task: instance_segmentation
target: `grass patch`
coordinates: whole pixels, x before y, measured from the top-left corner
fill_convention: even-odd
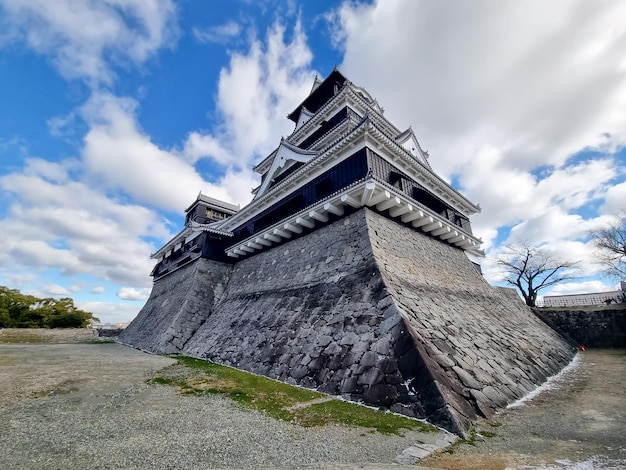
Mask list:
[[[307,427],[337,424],[374,429],[382,434],[400,434],[404,430],[418,430],[424,432],[437,432],[436,427],[413,419],[339,400],[333,399],[319,403],[308,403],[328,396],[321,393],[285,384],[274,380],[203,360],[180,356],[176,366],[177,370],[166,368],[157,376],[149,380],[149,384],[174,385],[181,393],[197,395],[218,394],[226,395],[242,406],[264,412],[274,418]],[[187,369],[186,373],[180,373],[180,365]]]
[[[152,378],[147,381],[148,384],[168,385],[172,385],[174,384],[174,380],[172,379],[158,376],[153,378]]]
[[[477,442],[485,441],[485,438],[491,438],[497,435],[496,433],[489,431],[484,431],[486,430],[479,431],[475,429],[470,429],[470,436],[467,438],[460,439],[455,442],[447,448],[444,452],[449,454],[453,454],[460,445],[467,445],[476,446]]]
[[[329,401],[312,405],[296,412],[297,422],[305,426],[314,426],[335,423],[358,427],[372,428],[383,434],[401,434],[403,430],[416,430],[424,432],[436,432],[437,428],[431,425],[399,415],[362,406],[357,404],[334,399]]]

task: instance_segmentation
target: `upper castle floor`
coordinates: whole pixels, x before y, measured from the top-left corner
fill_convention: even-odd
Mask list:
[[[422,149],[412,129],[400,130],[385,118],[383,108],[363,89],[353,84],[335,69],[324,81],[316,79],[309,95],[288,116],[295,124],[293,132],[281,140],[277,148],[253,168],[261,177],[260,185],[252,190],[254,197],[251,203],[242,208],[202,195],[186,210],[186,227],[152,256],[159,261],[152,274],[157,278],[200,256],[221,261],[235,261],[304,234],[362,207],[368,207],[463,250],[474,260],[481,255],[480,242],[472,233],[470,216],[480,211],[480,207],[467,199],[436,174],[430,165],[428,153]]]

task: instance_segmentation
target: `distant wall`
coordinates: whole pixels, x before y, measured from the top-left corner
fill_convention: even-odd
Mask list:
[[[540,308],[534,309],[535,314],[554,329],[574,344],[597,348],[626,348],[626,304],[618,304],[609,306],[583,309],[558,309]]]
[[[124,330],[124,328],[108,328],[96,327],[98,328],[93,328],[98,331],[98,336],[101,338],[117,338]]]
[[[83,342],[97,340],[99,336],[97,329],[87,328],[61,328],[57,329],[37,328],[4,328],[0,330],[0,342],[9,342],[14,343],[29,342],[40,343],[38,342],[49,343],[70,343]]]

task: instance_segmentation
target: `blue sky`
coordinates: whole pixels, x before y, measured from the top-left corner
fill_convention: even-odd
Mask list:
[[[385,109],[386,116],[401,129],[412,126],[436,171],[484,209],[473,220],[474,232],[484,240],[486,278],[497,283],[499,274],[489,260],[507,243],[520,238],[538,242],[562,255],[583,261],[583,278],[557,287],[553,293],[575,293],[613,289],[612,282],[598,277],[586,233],[626,207],[626,3],[619,1],[528,1],[522,2],[403,0],[371,2],[312,1],[74,0],[0,0],[0,262],[0,284],[41,296],[69,296],[107,322],[131,320],[143,305],[151,287],[149,255],[181,228],[184,210],[200,192],[235,203],[246,204],[259,180],[250,168],[274,149],[294,125],[285,117],[309,92],[315,75],[326,76],[336,65],[353,82],[366,88]]]

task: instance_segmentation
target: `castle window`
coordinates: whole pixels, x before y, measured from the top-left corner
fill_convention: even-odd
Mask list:
[[[209,208],[207,208],[206,211],[206,217],[210,219],[217,220],[221,220],[225,218],[225,214],[221,212],[219,212]]]
[[[316,197],[318,200],[324,198],[332,193],[332,183],[330,178],[325,178],[318,182],[315,186]]]
[[[388,182],[393,186],[402,191],[403,189],[402,175],[398,172],[395,171],[391,171],[389,175]]]

